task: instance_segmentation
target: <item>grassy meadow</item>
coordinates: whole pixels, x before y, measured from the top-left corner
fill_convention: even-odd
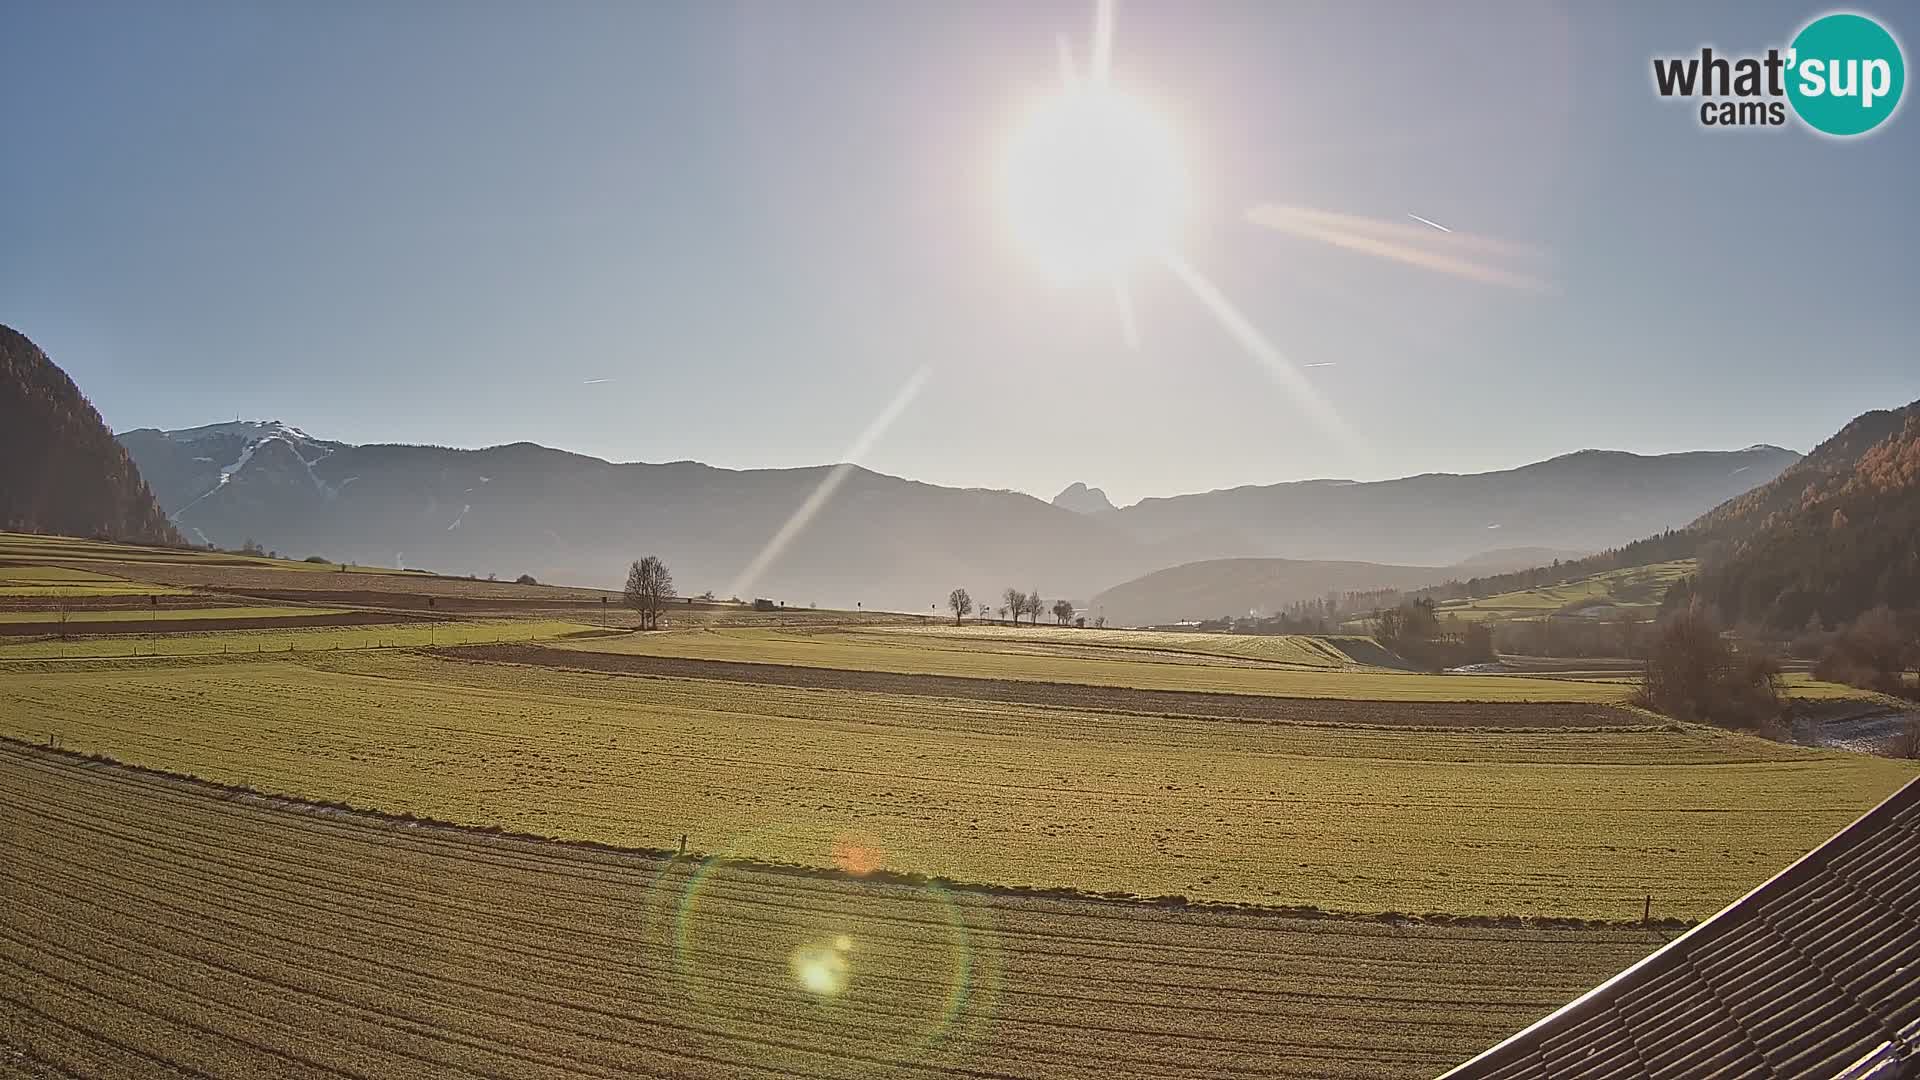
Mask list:
[[[1437,608],[1442,617],[1451,615],[1468,622],[1533,619],[1590,606],[1610,605],[1649,619],[1655,614],[1669,586],[1695,572],[1695,561],[1688,559],[1601,572],[1561,584],[1514,591],[1481,598],[1443,601]]]
[[[970,881],[1352,910],[1626,918],[1649,890],[1665,915],[1709,914],[1857,815],[1915,771],[1908,765],[1697,728],[1543,732],[1389,731],[1102,713],[834,691],[756,687],[750,695],[723,681],[625,678],[515,665],[470,663],[398,651],[342,651],[275,659],[231,658],[11,665],[0,679],[0,734],[289,795],[626,846],[667,847],[685,832],[700,851],[819,866],[856,843],[887,868]]]

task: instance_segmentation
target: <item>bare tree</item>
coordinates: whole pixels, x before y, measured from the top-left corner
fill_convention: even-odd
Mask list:
[[[956,588],[949,594],[948,605],[954,614],[956,627],[960,625],[962,618],[972,613],[974,609],[972,598],[965,588]]]
[[[1075,613],[1075,607],[1071,602],[1065,599],[1055,601],[1050,610],[1055,618],[1058,625],[1066,625],[1074,619]]]
[[[1017,626],[1020,618],[1026,611],[1026,594],[1017,588],[1010,587],[1004,590],[1002,598],[1004,602],[1002,609],[1003,617],[1010,613],[1014,624]]]
[[[1762,652],[1736,650],[1723,635],[1713,614],[1696,601],[1662,618],[1649,645],[1648,659],[1633,702],[1685,722],[1699,722],[1739,728],[1764,728],[1777,724],[1784,708],[1777,661]]]
[[[1920,760],[1920,715],[1909,715],[1901,731],[1897,733],[1889,743],[1887,749],[1890,755],[1899,758]]]
[[[625,603],[639,612],[642,629],[659,629],[660,614],[665,602],[675,596],[672,575],[663,560],[654,555],[649,555],[631,564],[624,592]]]
[[[1045,610],[1045,603],[1036,587],[1027,594],[1025,607],[1033,625],[1037,626],[1038,619]]]

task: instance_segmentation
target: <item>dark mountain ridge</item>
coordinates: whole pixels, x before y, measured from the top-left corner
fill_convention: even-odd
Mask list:
[[[176,543],[179,539],[126,450],[116,440],[72,379],[26,336],[0,324],[0,530],[104,537],[143,543]]]

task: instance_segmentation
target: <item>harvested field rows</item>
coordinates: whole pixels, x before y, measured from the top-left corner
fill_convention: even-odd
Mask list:
[[[1664,725],[1659,718],[1605,704],[1437,701],[1420,703],[1156,690],[1032,681],[849,670],[778,664],[698,660],[540,645],[463,646],[445,651],[451,658],[536,665],[605,673],[719,680],[760,685],[828,689],[1040,705],[1086,710],[1331,725],[1504,728],[1643,728]]]
[[[1631,689],[1624,684],[1468,675],[1435,675],[1274,664],[1245,657],[1207,657],[1179,651],[1164,651],[1160,657],[1125,648],[1055,646],[1031,642],[997,643],[991,639],[904,631],[862,633],[729,629],[627,635],[570,643],[567,647],[590,651],[868,671],[1214,693],[1390,701],[1513,701],[1618,703],[1625,700]]]
[[[1247,723],[711,681],[618,677],[523,666],[458,662],[393,651],[254,658],[13,664],[0,677],[0,733],[276,792],[546,835],[660,849],[689,833],[694,849],[820,867],[852,859],[951,880],[1375,911],[1635,918],[1648,891],[1660,916],[1699,917],[1719,908],[1854,818],[1914,772],[1911,765],[1703,730],[1432,731]]]
[[[723,867],[398,824],[223,795],[189,783],[0,746],[0,1069],[139,1078],[180,1068],[200,1077],[828,1077],[1412,1077],[1430,1075],[1518,1028],[1659,944],[1650,932],[1411,926],[1160,909],[1141,905],[971,894]]]

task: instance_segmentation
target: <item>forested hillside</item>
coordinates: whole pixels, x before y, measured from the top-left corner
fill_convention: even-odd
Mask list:
[[[1481,597],[1564,582],[1603,571],[1686,558],[1699,558],[1702,569],[1690,591],[1717,606],[1725,620],[1761,622],[1779,629],[1798,629],[1816,617],[1829,626],[1882,604],[1901,610],[1920,605],[1920,401],[1901,408],[1864,413],[1771,481],[1716,507],[1683,529],[1670,530],[1588,558],[1440,586],[1427,592],[1439,598]]]
[[[1731,502],[1703,518],[1699,528],[1708,538],[1695,592],[1716,604],[1728,620],[1753,620],[1784,628],[1799,627],[1817,618],[1828,624],[1848,619],[1881,604],[1900,611],[1920,607],[1920,401],[1903,409],[1864,415],[1775,482]]]
[[[129,457],[69,376],[26,336],[0,324],[0,530],[108,537],[139,542],[176,542],[178,538]]]

